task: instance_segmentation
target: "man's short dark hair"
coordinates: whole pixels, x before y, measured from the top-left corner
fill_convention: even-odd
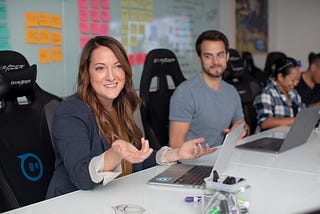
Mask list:
[[[200,34],[200,35],[197,40],[195,45],[196,51],[199,57],[201,54],[201,43],[206,40],[213,41],[221,41],[224,43],[225,47],[226,54],[227,52],[228,54],[229,46],[229,42],[227,38],[222,32],[215,30],[209,30]]]

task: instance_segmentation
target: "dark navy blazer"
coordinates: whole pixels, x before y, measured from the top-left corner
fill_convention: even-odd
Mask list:
[[[89,173],[89,164],[92,158],[101,154],[110,148],[110,146],[104,137],[99,134],[97,124],[93,113],[89,106],[82,102],[76,95],[72,95],[60,103],[55,112],[53,123],[53,140],[56,157],[55,166],[55,170],[47,192],[47,198],[50,198],[77,190],[89,190],[100,184],[94,183],[91,179]],[[137,164],[133,164],[133,172],[135,172],[156,165],[155,158],[155,150],[150,157],[142,163]]]

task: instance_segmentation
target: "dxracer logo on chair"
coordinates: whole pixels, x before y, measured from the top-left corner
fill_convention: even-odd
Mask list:
[[[43,170],[44,172],[43,165],[40,158],[36,155],[33,153],[27,153],[22,155],[17,156],[20,160],[20,167],[23,174],[27,179],[34,182],[40,180],[43,175]]]

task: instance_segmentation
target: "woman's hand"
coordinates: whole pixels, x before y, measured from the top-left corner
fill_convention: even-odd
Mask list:
[[[122,159],[124,159],[130,162],[131,163],[138,163],[142,162],[152,154],[153,149],[149,147],[149,142],[143,138],[141,139],[141,143],[142,145],[140,150],[139,150],[133,145],[123,140],[116,140],[112,145],[112,149],[122,157]]]
[[[196,159],[204,155],[206,155],[214,152],[218,149],[216,148],[209,148],[209,146],[207,143],[204,148],[203,146],[199,143],[204,142],[204,138],[198,138],[185,142],[181,147],[174,149],[168,151],[165,157],[168,162],[172,162],[174,161],[181,160]]]

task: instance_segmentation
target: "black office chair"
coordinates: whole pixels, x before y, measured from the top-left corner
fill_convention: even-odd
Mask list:
[[[253,104],[254,98],[261,88],[261,87],[255,79],[249,75],[246,69],[245,69],[243,60],[238,51],[234,49],[230,49],[229,52],[230,57],[227,63],[227,67],[224,73],[223,79],[227,82],[233,85],[237,90],[239,94],[242,104],[244,114],[244,118],[246,122],[250,128],[250,134],[254,134],[257,125],[257,121],[255,108]]]
[[[270,78],[275,71],[275,63],[279,58],[283,58],[287,57],[285,53],[277,51],[273,51],[275,52],[269,52],[267,55],[267,57],[265,63],[264,71],[266,76],[267,76],[267,81]],[[268,82],[264,83],[267,84],[267,83]]]
[[[55,155],[53,150],[49,128],[51,121],[47,120],[46,115],[52,115],[50,111],[54,110],[54,102],[59,103],[62,99],[47,92],[40,88],[36,82],[37,66],[35,65],[30,66],[25,57],[19,53],[14,51],[0,51],[0,154],[0,212],[6,211],[44,200],[46,195],[47,187],[51,178],[54,168]],[[50,106],[45,106],[50,103]]]
[[[252,54],[248,51],[244,51],[242,54],[243,64],[244,62],[244,68],[248,73],[251,77],[252,76],[261,87],[264,87],[266,82],[268,78],[265,72],[261,69],[256,66],[254,62]]]
[[[180,68],[177,58],[173,52],[167,49],[153,49],[147,55],[144,64],[140,84],[140,96],[142,100],[141,113],[141,118],[145,133],[145,137],[149,140],[151,147],[156,150],[160,149],[163,146],[168,145],[169,137],[169,118],[168,120],[169,112],[169,105],[171,96],[178,85],[185,80]]]

